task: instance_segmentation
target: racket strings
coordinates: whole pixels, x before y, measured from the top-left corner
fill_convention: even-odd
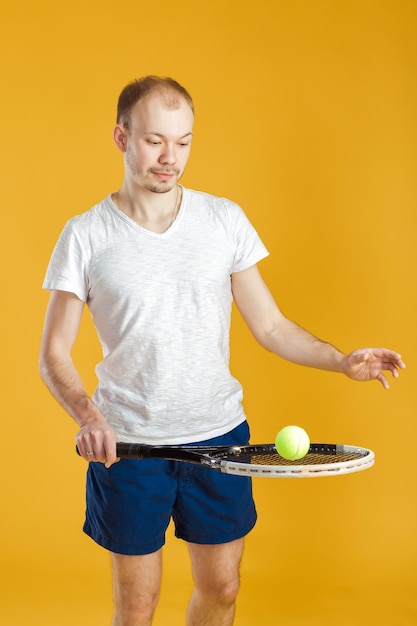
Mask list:
[[[362,453],[351,452],[347,453],[337,452],[333,454],[308,453],[305,457],[295,461],[286,460],[277,453],[270,452],[258,453],[250,453],[230,454],[222,456],[222,460],[247,464],[274,466],[278,466],[320,465],[354,461],[367,456]]]

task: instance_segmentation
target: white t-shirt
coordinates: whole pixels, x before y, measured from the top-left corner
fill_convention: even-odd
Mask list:
[[[269,254],[240,207],[229,200],[183,188],[183,197],[178,217],[168,230],[160,234],[144,229],[117,208],[110,196],[87,212],[73,218],[66,224],[52,255],[43,287],[74,293],[88,305],[103,348],[103,359],[96,367],[99,384],[92,398],[117,433],[120,440],[153,444],[176,444],[200,441],[226,433],[245,420],[242,404],[242,387],[229,371],[229,338],[232,297],[231,274],[249,268]]]

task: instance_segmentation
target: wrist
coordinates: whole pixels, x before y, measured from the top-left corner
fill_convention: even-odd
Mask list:
[[[83,397],[78,403],[74,411],[74,418],[78,425],[79,425],[80,429],[92,422],[98,420],[105,421],[104,417],[92,400],[88,397]]]
[[[343,353],[339,353],[337,360],[337,372],[347,375],[347,367],[346,360],[347,356]]]

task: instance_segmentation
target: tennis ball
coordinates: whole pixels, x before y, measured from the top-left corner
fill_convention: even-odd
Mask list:
[[[278,454],[287,460],[298,460],[305,456],[308,453],[310,445],[310,440],[306,431],[300,427],[291,425],[292,426],[287,426],[278,432],[275,441],[275,446]]]

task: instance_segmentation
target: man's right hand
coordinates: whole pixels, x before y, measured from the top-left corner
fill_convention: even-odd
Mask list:
[[[80,454],[87,462],[99,462],[104,463],[107,468],[119,460],[116,455],[116,447],[117,437],[115,432],[103,415],[99,415],[89,418],[87,422],[81,427],[76,436],[77,447]]]

